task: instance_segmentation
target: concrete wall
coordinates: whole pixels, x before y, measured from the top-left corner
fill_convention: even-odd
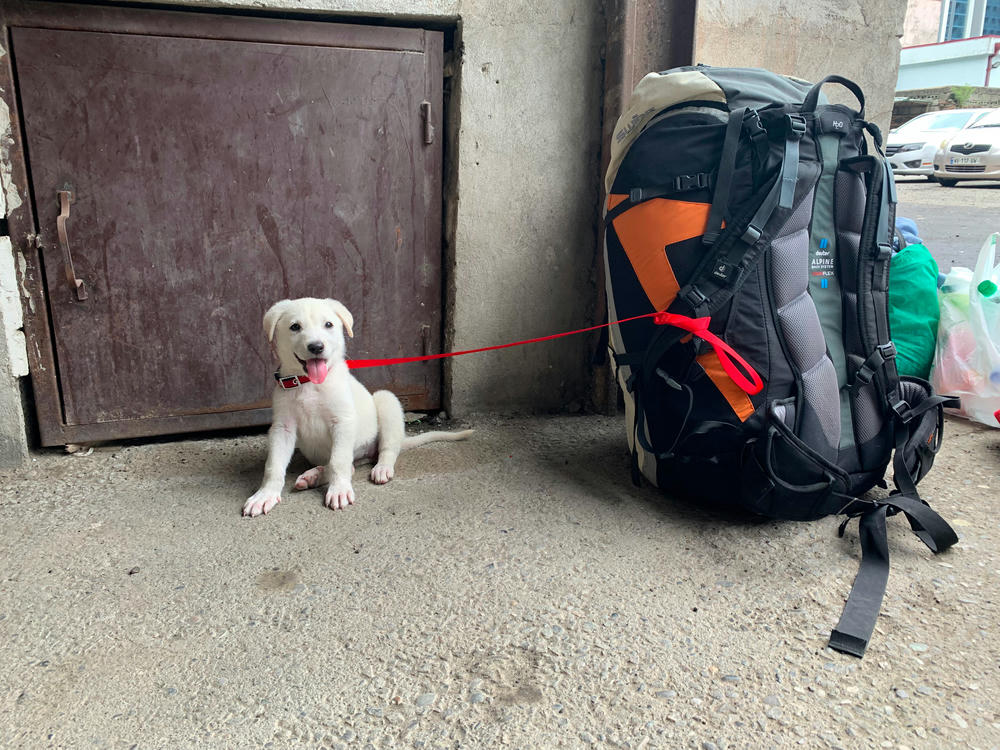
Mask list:
[[[602,52],[605,36],[603,4],[592,0],[506,0],[231,0],[229,8],[301,10],[347,19],[352,15],[384,17],[414,22],[460,23],[461,54],[458,64],[451,127],[451,191],[454,201],[447,214],[450,348],[469,348],[546,334],[589,324],[600,316],[595,269],[601,126]],[[858,81],[869,95],[871,117],[887,129],[906,0],[881,0],[874,4],[828,0],[805,4],[782,0],[704,0],[698,4],[696,61],[717,65],[755,65],[812,79],[836,72]],[[452,412],[572,409],[590,398],[592,338],[574,337],[527,347],[460,358],[449,365]],[[10,249],[0,246],[0,277],[10,280]],[[6,330],[17,328],[16,314],[0,310]],[[23,343],[13,340],[14,361],[23,361]],[[190,0],[173,5],[218,6],[210,0]],[[0,383],[0,397],[17,391]],[[11,432],[0,411],[0,432]]]
[[[585,326],[600,314],[595,311],[596,214],[599,201],[599,154],[601,134],[602,47],[605,34],[602,4],[591,0],[505,0],[235,0],[226,7],[307,11],[349,21],[352,15],[444,24],[460,22],[461,50],[452,123],[453,203],[445,220],[450,230],[447,273],[450,286],[448,346],[470,349]],[[461,358],[450,363],[450,406],[454,412],[567,409],[583,403],[589,395],[591,339],[580,336],[533,346]],[[11,248],[3,244],[0,248],[0,286],[5,298],[13,283]],[[23,374],[24,343],[16,338],[8,342],[18,374]],[[0,310],[6,332],[20,326],[17,306]],[[185,6],[219,6],[209,0],[172,3]],[[23,428],[12,427],[0,411],[0,433]],[[0,393],[14,392],[9,384],[0,383]]]
[[[756,66],[814,81],[831,74],[838,74],[857,82],[866,93],[868,117],[887,133],[890,118],[907,0],[816,0],[812,3],[793,0],[700,0],[698,4],[695,62],[725,66]],[[835,87],[828,87],[831,100],[851,104],[854,98]]]

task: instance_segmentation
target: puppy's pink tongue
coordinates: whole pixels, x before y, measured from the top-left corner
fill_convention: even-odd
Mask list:
[[[326,359],[317,358],[306,360],[306,368],[308,376],[313,383],[321,383],[325,380],[328,370]]]

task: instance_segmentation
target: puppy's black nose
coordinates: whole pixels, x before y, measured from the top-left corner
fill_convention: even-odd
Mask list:
[[[324,344],[321,342],[312,342],[307,345],[307,349],[308,349],[310,353],[317,355],[321,354],[324,350]]]

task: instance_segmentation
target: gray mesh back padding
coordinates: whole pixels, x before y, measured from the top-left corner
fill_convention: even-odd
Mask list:
[[[783,331],[785,340],[791,357],[794,363],[815,363],[821,360],[826,352],[823,336],[816,336],[814,331],[810,330],[803,326],[798,327],[790,326]],[[783,321],[802,321],[810,319],[810,315],[815,313],[811,296],[803,294],[795,298],[787,305],[783,307]]]
[[[777,419],[790,428],[794,428],[795,407],[791,404],[783,404],[774,407],[774,414]]]
[[[805,288],[799,281],[807,278],[809,272],[808,261],[808,252],[799,252],[797,244],[803,241],[803,230],[790,237],[776,239],[772,242],[771,261],[771,290],[776,308],[783,308],[803,293]],[[809,240],[806,234],[805,241]]]
[[[881,431],[883,419],[879,412],[879,408],[874,387],[870,384],[869,386],[859,389],[852,405],[854,414],[855,436],[858,443],[863,444],[874,439]]]
[[[838,385],[835,368],[826,353],[825,342],[818,314],[808,291],[809,273],[809,245],[808,226],[812,211],[813,195],[811,190],[772,241],[769,268],[771,290],[777,311],[780,330],[785,340],[789,358],[801,381],[801,416],[799,436],[805,443],[829,460],[836,461],[841,429]]]
[[[866,190],[863,178],[854,172],[839,170],[836,176],[834,213],[837,230],[838,260],[843,302],[844,324],[844,343],[849,365],[848,378],[853,379],[857,367],[867,356],[860,333],[858,285],[858,271],[860,236],[864,215]],[[858,386],[851,403],[856,446],[861,450],[861,466],[865,465],[865,445],[877,437],[883,431],[884,421],[876,388],[876,381]]]
[[[836,174],[834,211],[837,230],[838,268],[843,299],[845,345],[846,355],[867,356],[861,343],[858,316],[858,266],[860,235],[864,213],[865,188],[862,176],[842,169]]]

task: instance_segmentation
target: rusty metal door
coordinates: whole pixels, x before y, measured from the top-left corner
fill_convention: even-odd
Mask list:
[[[12,228],[38,237],[36,277],[48,315],[34,314],[29,332],[43,443],[49,444],[267,423],[273,361],[261,329],[262,312],[284,297],[312,296],[340,298],[356,316],[356,338],[349,343],[349,357],[397,356],[439,349],[441,337],[441,171],[442,41],[440,32],[278,20],[108,9],[41,7],[26,3],[7,13],[7,22],[25,166],[35,217],[11,215]],[[370,387],[390,387],[413,409],[440,406],[441,365],[429,363],[360,372]]]

